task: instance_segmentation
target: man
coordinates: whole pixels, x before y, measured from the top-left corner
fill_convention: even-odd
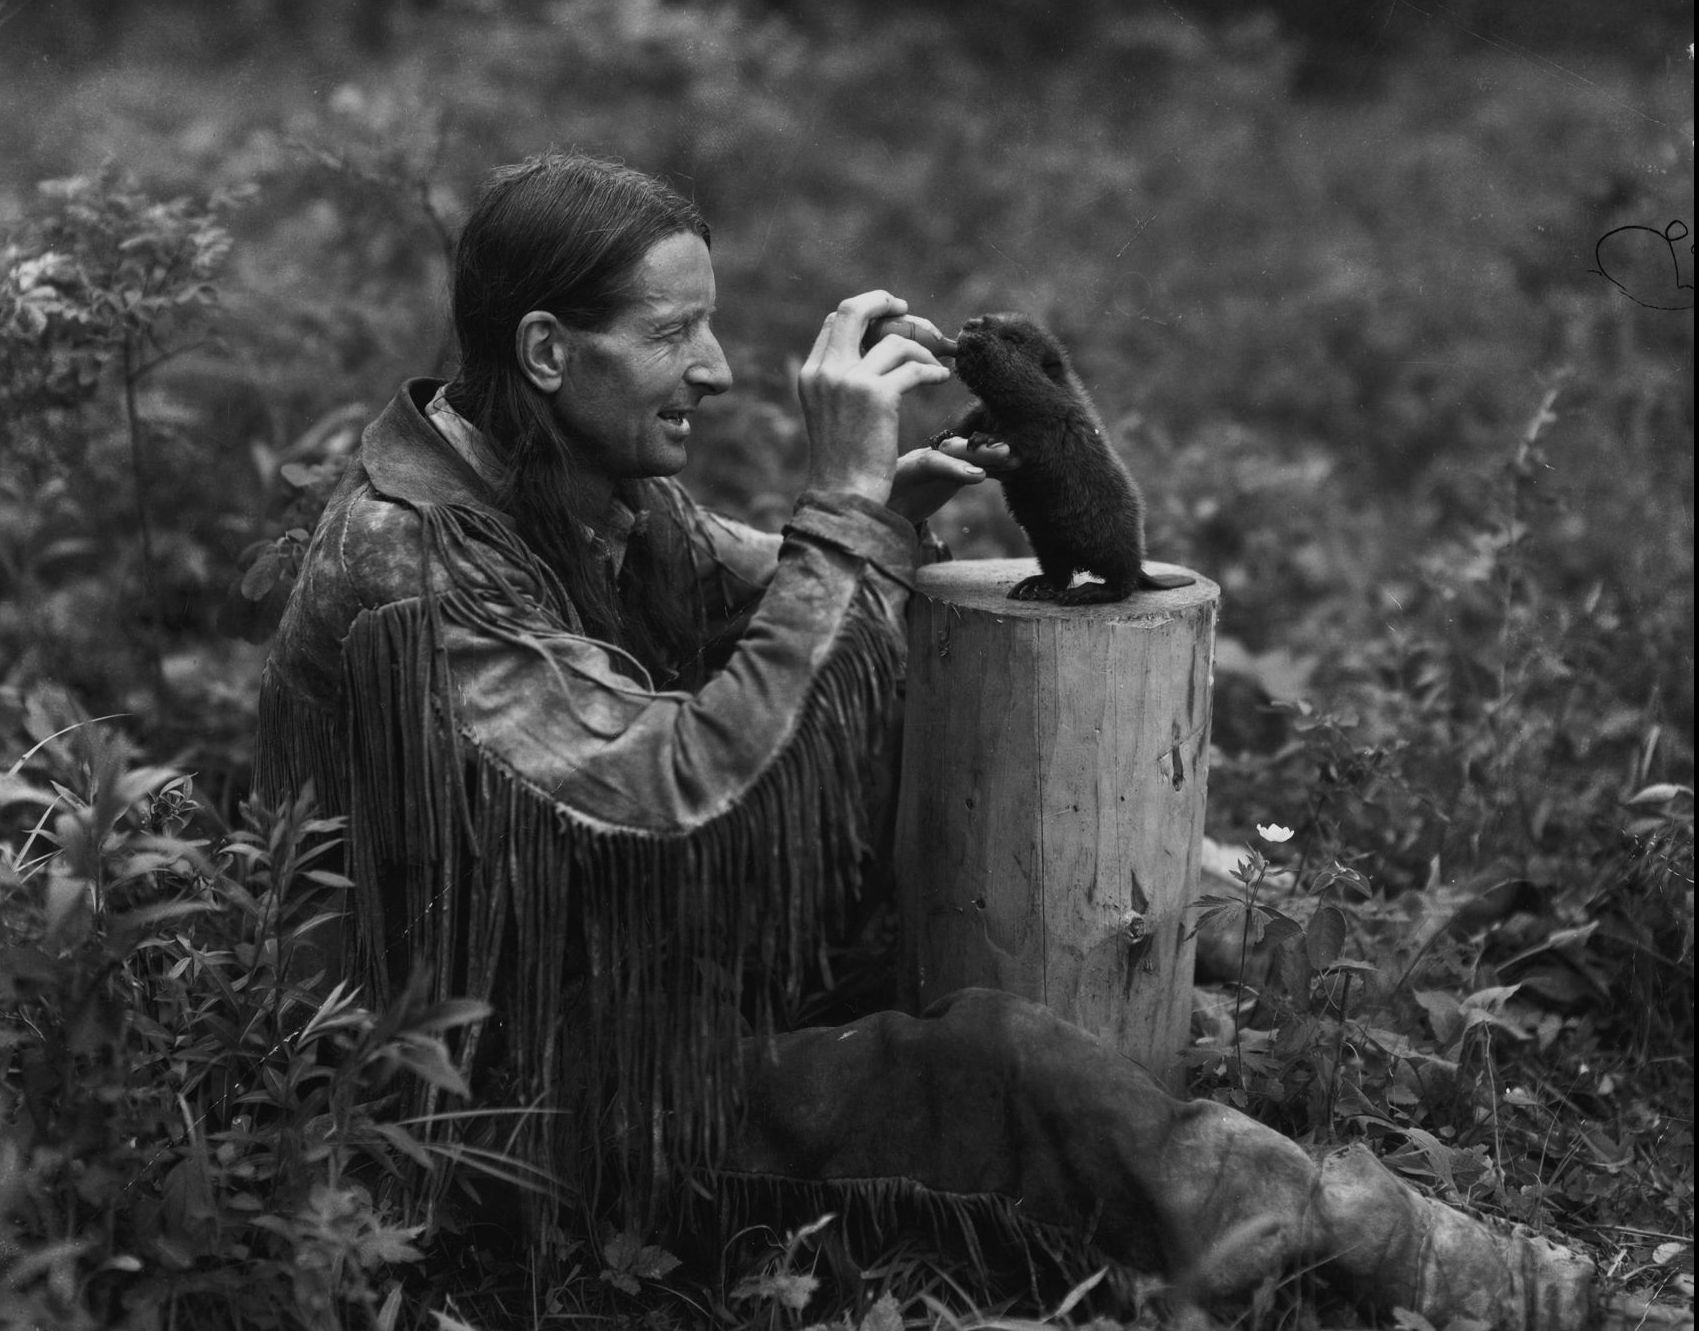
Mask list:
[[[1230,1296],[1309,1263],[1371,1302],[1515,1325],[1539,1298],[1568,1315],[1588,1300],[1586,1274],[1416,1196],[1359,1151],[1316,1166],[1295,1144],[1223,1106],[1175,1101],[1151,1076],[1037,1005],[984,990],[957,995],[921,1017],[885,1012],[838,1030],[770,1033],[772,994],[798,985],[871,840],[865,798],[902,668],[904,604],[919,554],[914,524],[1007,457],[963,441],[897,458],[897,420],[904,396],[949,378],[934,330],[866,343],[870,325],[907,307],[883,291],[852,297],[826,318],[798,380],[810,451],[807,487],[778,539],[704,512],[670,479],[686,462],[696,406],[732,383],[711,323],[716,297],[707,226],[693,206],[650,176],[583,157],[548,155],[495,174],[480,195],[457,248],[453,311],[463,362],[451,383],[410,382],[376,421],[319,526],[267,667],[257,785],[273,798],[313,782],[328,812],[348,815],[361,968],[383,997],[425,967],[436,995],[488,998],[497,1014],[462,1056],[485,1098],[542,1107],[523,1149],[583,1206],[655,1217],[686,1188],[728,1198],[759,1186],[829,1189],[851,1206],[907,1198],[1171,1277],[1190,1299]],[[746,999],[761,1029],[745,1040]]]

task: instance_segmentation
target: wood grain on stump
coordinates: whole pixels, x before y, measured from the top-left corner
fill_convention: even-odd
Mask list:
[[[1032,559],[951,561],[921,568],[909,616],[909,657],[895,863],[903,920],[906,997],[917,1009],[964,985],[995,987],[1041,1001],[1175,1084],[1189,1028],[1193,949],[1186,932],[1188,906],[1197,896],[1209,743],[1211,661],[1219,587],[1189,570],[1149,563],[1153,571],[1190,573],[1197,581],[1182,589],[1137,593],[1120,603],[1073,608],[1007,599],[1008,587],[1037,570]]]

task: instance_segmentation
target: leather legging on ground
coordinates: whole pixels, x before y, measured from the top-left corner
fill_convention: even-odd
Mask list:
[[[1491,1227],[1414,1192],[1359,1147],[1315,1161],[1292,1140],[1223,1105],[1176,1099],[1149,1072],[1037,1004],[990,990],[963,990],[918,1017],[886,1011],[842,1027],[794,1031],[750,1056],[747,1116],[726,1161],[729,1172],[802,1181],[857,1183],[899,1179],[953,1197],[992,1196],[1013,1203],[1027,1220],[1075,1232],[1109,1258],[1164,1275],[1188,1299],[1202,1303],[1246,1293],[1262,1282],[1308,1266],[1368,1306],[1411,1308],[1438,1325],[1464,1315],[1498,1328],[1576,1329],[1591,1324],[1591,1264],[1528,1234]]]

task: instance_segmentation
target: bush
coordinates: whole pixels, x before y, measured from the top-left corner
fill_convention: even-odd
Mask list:
[[[425,1217],[455,1151],[399,1112],[405,1081],[417,1076],[452,1094],[465,1091],[440,1034],[483,1015],[474,1004],[427,1007],[410,994],[386,1015],[365,1010],[346,986],[324,983],[325,937],[348,882],[326,868],[339,824],[312,816],[309,796],[279,810],[248,809],[245,827],[212,840],[188,835],[200,814],[187,778],[162,767],[136,767],[116,734],[86,725],[44,736],[0,780],[0,806],[11,831],[0,851],[0,1281],[5,1327],[292,1327],[397,1326],[408,1270],[420,1261]]]

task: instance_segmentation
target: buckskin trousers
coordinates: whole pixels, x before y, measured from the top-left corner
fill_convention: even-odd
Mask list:
[[[1314,1158],[1285,1136],[1222,1104],[1175,1099],[1150,1072],[1039,1005],[995,990],[970,989],[949,996],[919,1017],[884,1011],[845,1026],[799,1030],[747,1051],[747,1111],[725,1164],[727,1176],[827,1185],[848,1198],[901,1188],[966,1204],[988,1202],[1018,1223],[1082,1239],[1105,1258],[1163,1275],[1176,1301],[1204,1305],[1253,1292],[1262,1283],[1305,1268],[1367,1307],[1413,1309],[1438,1326],[1463,1316],[1496,1328],[1578,1328],[1591,1325],[1592,1267],[1577,1256],[1521,1230],[1494,1228],[1413,1191],[1360,1146]]]

